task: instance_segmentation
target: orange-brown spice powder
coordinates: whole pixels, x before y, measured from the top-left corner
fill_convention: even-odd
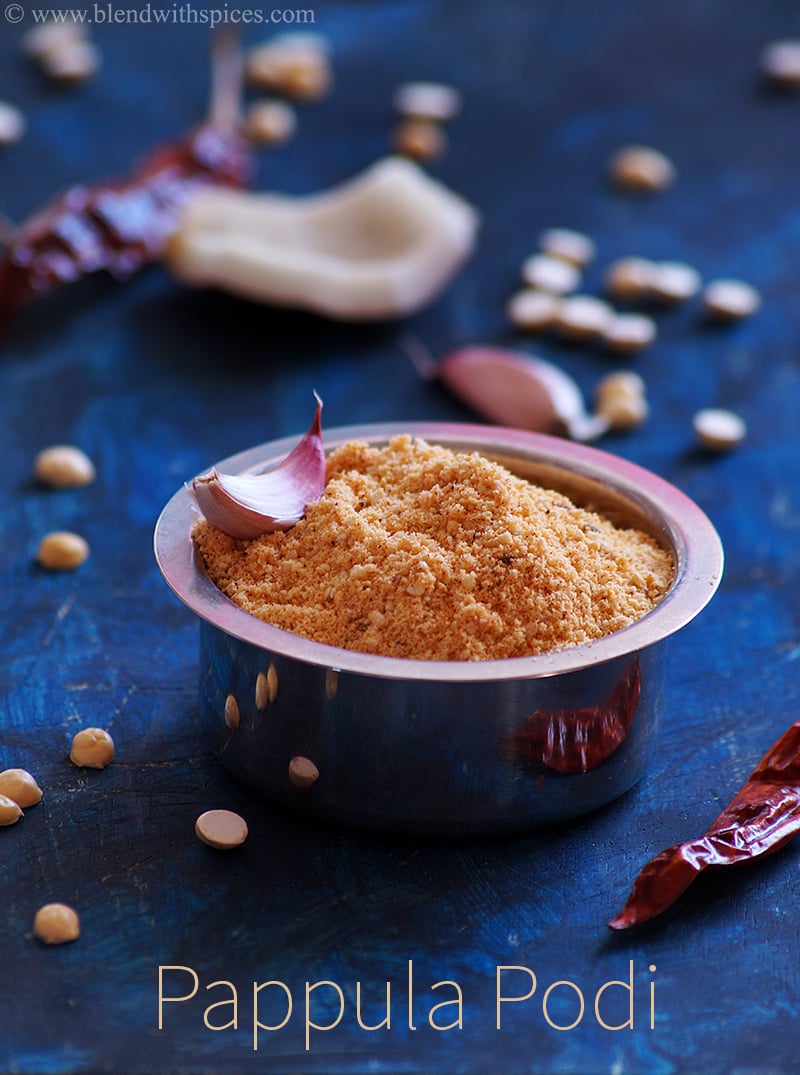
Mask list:
[[[674,569],[672,555],[643,531],[616,528],[608,519],[576,506],[561,493],[536,486],[477,453],[456,452],[401,435],[382,448],[352,441],[331,452],[324,492],[295,527],[249,540],[234,540],[200,519],[193,536],[211,579],[237,606],[277,627],[336,647],[396,657],[443,660],[479,660],[533,655],[595,640],[634,622],[658,604],[670,586]]]

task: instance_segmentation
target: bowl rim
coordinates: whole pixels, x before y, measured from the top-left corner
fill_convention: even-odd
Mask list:
[[[187,483],[167,502],[156,523],[153,540],[156,562],[168,586],[198,617],[232,637],[267,651],[326,669],[397,680],[435,680],[449,682],[494,682],[546,677],[577,671],[636,653],[671,636],[695,618],[711,600],[721,579],[725,559],[720,538],[709,518],[697,504],[675,486],[645,468],[596,447],[553,436],[512,428],[452,422],[413,421],[375,423],[336,427],[322,433],[326,452],[348,441],[386,442],[403,433],[457,450],[476,450],[483,454],[512,455],[563,469],[601,484],[636,505],[658,523],[672,547],[676,561],[675,577],[668,593],[658,605],[634,623],[594,641],[532,656],[474,661],[446,661],[391,657],[340,648],[295,635],[258,619],[225,596],[209,578],[197,556],[189,533],[199,513]],[[299,435],[269,441],[215,463],[220,470],[235,473],[279,463],[297,443]]]

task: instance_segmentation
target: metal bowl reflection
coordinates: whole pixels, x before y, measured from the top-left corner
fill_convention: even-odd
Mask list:
[[[344,427],[326,433],[326,449],[354,439],[381,445],[402,432],[457,450],[476,450],[524,477],[563,492],[577,503],[644,530],[672,551],[676,567],[673,585],[662,602],[638,622],[593,643],[526,658],[474,662],[409,660],[364,654],[324,645],[280,630],[249,615],[223,596],[196,561],[190,534],[196,515],[189,492],[182,488],[165,507],[155,529],[156,559],[168,585],[200,619],[200,696],[205,725],[227,768],[252,789],[283,805],[329,821],[396,832],[456,835],[519,831],[570,818],[604,805],[630,788],[643,776],[656,745],[667,689],[665,640],[692,621],[713,596],[722,574],[723,552],[715,528],[696,504],[658,476],[606,452],[556,438],[503,428],[457,424],[410,423]],[[228,473],[279,463],[297,441],[288,437],[250,450],[217,464]],[[309,787],[291,778],[290,762],[295,757],[310,758],[320,773]]]

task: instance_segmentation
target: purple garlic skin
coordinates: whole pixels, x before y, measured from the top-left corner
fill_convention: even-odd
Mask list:
[[[273,531],[289,529],[302,518],[308,505],[318,499],[325,485],[326,463],[321,433],[321,400],[316,395],[317,407],[311,427],[287,457],[275,467],[261,472],[238,475],[225,474],[215,469],[194,479],[190,489],[200,511],[209,523],[235,539],[251,539]]]
[[[436,375],[448,389],[485,418],[500,425],[540,432],[565,432],[575,440],[588,440],[598,436],[608,427],[606,423],[587,414],[579,388],[572,378],[557,366],[522,352],[493,346],[473,345],[451,352],[440,362]]]

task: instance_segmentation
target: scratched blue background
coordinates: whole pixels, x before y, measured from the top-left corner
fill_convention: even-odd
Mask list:
[[[685,1072],[790,1075],[800,1064],[796,847],[754,867],[702,878],[671,913],[633,934],[611,935],[604,924],[619,908],[640,865],[665,845],[703,831],[800,709],[800,457],[798,436],[800,399],[800,96],[766,92],[758,77],[757,51],[769,39],[800,34],[800,15],[793,0],[607,0],[334,2],[317,3],[317,29],[331,37],[337,86],[325,102],[302,108],[297,139],[260,158],[258,185],[305,193],[344,179],[387,151],[393,86],[416,76],[450,80],[463,90],[466,107],[450,127],[450,151],[431,169],[480,208],[484,221],[478,255],[443,298],[409,323],[355,328],[184,291],[155,268],[123,287],[101,278],[74,286],[21,315],[0,350],[2,654],[0,665],[0,765],[30,767],[45,789],[45,800],[0,835],[2,881],[0,1071],[25,1075],[78,1073],[409,1072],[670,1075]],[[632,362],[648,383],[653,415],[646,427],[602,445],[656,471],[695,498],[716,523],[727,549],[727,574],[713,605],[675,641],[662,746],[645,780],[619,802],[578,822],[522,837],[457,843],[381,839],[306,823],[258,801],[223,774],[196,727],[196,623],[164,587],[150,553],[158,510],[181,483],[216,459],[307,426],[312,386],[325,398],[327,423],[474,417],[444,392],[420,381],[400,345],[410,330],[435,354],[465,341],[521,342],[570,370],[588,397],[610,362],[591,350],[515,340],[502,309],[540,229],[554,225],[576,226],[595,236],[601,255],[586,284],[597,288],[603,264],[628,253],[687,260],[705,274],[742,276],[764,291],[765,309],[749,322],[719,331],[702,326],[696,304],[660,316],[658,345]],[[207,89],[207,35],[200,27],[96,27],[105,63],[96,81],[68,92],[50,87],[17,49],[23,25],[0,28],[0,96],[21,104],[31,125],[23,143],[0,154],[0,210],[16,221],[67,183],[122,173],[141,151],[201,116]],[[629,199],[610,192],[603,171],[611,150],[632,140],[655,144],[675,159],[680,181],[658,198]],[[96,484],[75,492],[43,492],[29,478],[35,451],[57,440],[80,443],[99,465]],[[694,449],[690,416],[704,404],[733,407],[750,425],[747,443],[729,457],[711,458]],[[349,1002],[342,1025],[303,1048],[303,982],[320,978],[342,984]],[[75,574],[46,575],[32,565],[41,533],[64,526],[86,534],[94,554]],[[297,1009],[288,1026],[252,1047],[252,981],[285,980]],[[230,856],[212,853],[191,834],[196,814],[213,805],[244,813],[252,837]],[[78,944],[47,950],[30,936],[33,911],[51,898],[76,904],[84,924]],[[634,960],[635,1029],[610,1033],[593,1020],[592,997],[602,982],[625,977]],[[72,732],[91,723],[107,726],[118,744],[117,761],[104,773],[78,771],[65,759]],[[156,1029],[156,969],[160,964],[195,967],[204,1001],[171,1006],[162,1033]],[[496,965],[524,964],[539,977],[537,995],[493,1026]],[[548,1028],[540,1004],[545,987],[566,978],[585,990],[587,1014],[570,1032]],[[426,1026],[433,981],[455,979],[464,992],[464,1029],[437,1033]],[[203,1025],[204,1004],[225,997],[204,987],[225,978],[242,990],[238,1030],[213,1033]],[[356,1027],[352,1005],[355,980],[362,980],[372,1023],[385,980],[393,984],[393,1028],[372,1034]],[[567,1025],[576,1012],[564,989],[550,1016]],[[415,969],[414,1032],[408,1028],[406,966]],[[649,1030],[648,983],[656,981],[656,1028]]]

